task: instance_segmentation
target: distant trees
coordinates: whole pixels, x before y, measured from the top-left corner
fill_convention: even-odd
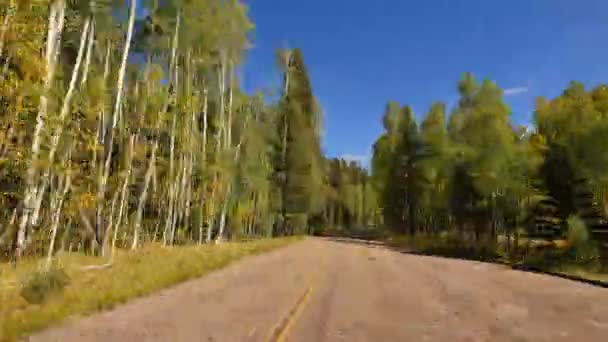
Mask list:
[[[328,161],[328,193],[323,215],[323,221],[326,227],[332,229],[339,229],[347,230],[352,228],[357,229],[365,228],[372,223],[376,223],[377,209],[377,201],[376,194],[367,171],[355,161],[350,162],[337,158]]]
[[[395,230],[410,234],[421,232],[434,233],[453,230],[480,242],[486,240],[495,241],[499,234],[505,234],[510,245],[512,237],[522,232],[547,238],[564,237],[568,230],[567,218],[572,215],[583,217],[593,238],[603,243],[608,240],[606,226],[607,201],[605,195],[607,165],[604,161],[608,148],[603,142],[608,121],[608,88],[602,85],[588,92],[580,83],[572,83],[561,96],[552,100],[538,99],[535,115],[535,129],[514,127],[510,119],[510,110],[503,100],[503,91],[489,79],[478,84],[473,75],[466,73],[458,84],[460,99],[447,119],[445,104],[435,103],[418,126],[409,108],[390,101],[383,117],[385,131],[375,142],[372,166],[372,181],[379,194],[379,203],[385,224]]]

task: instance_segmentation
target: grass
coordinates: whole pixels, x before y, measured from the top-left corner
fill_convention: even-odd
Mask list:
[[[444,233],[439,235],[420,234],[412,237],[400,235],[390,237],[385,241],[390,246],[407,249],[417,253],[454,258],[491,262],[495,262],[553,273],[559,274],[570,277],[576,277],[585,280],[598,281],[608,284],[608,273],[601,271],[596,252],[589,244],[568,247],[563,244],[557,244],[561,247],[548,247],[544,249],[537,249],[532,246],[541,245],[534,241],[523,239],[519,240],[522,246],[517,253],[506,253],[505,244],[500,238],[498,243],[490,242],[479,242],[475,243],[458,237],[453,234]]]
[[[41,260],[33,260],[22,262],[16,269],[7,264],[0,264],[0,341],[10,341],[50,326],[71,317],[109,309],[130,299],[143,296],[189,279],[199,277],[223,267],[246,256],[266,252],[286,245],[301,239],[301,237],[267,239],[248,242],[225,243],[220,245],[189,246],[169,248],[164,248],[158,245],[148,245],[136,251],[116,253],[112,267],[96,270],[82,270],[83,265],[104,264],[105,260],[93,257],[73,254],[59,257],[57,267],[65,271],[70,280],[61,293],[51,295],[43,304],[30,304],[20,294],[20,290],[30,277],[40,269]]]

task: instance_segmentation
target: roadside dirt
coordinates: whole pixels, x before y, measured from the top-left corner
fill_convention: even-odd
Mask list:
[[[63,325],[30,337],[29,341],[300,341],[551,341],[608,341],[608,290],[554,277],[516,271],[498,265],[404,254],[380,247],[311,238],[295,245],[263,255],[249,258],[206,277],[185,283],[146,298],[135,300],[111,311],[68,322]]]

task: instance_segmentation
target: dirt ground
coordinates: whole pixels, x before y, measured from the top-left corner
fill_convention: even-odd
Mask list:
[[[563,279],[512,270],[503,266],[466,261],[403,254],[381,247],[311,238],[289,247],[247,259],[200,279],[187,282],[145,298],[134,300],[113,310],[84,318],[75,318],[63,325],[30,337],[28,341],[300,341],[304,342],[327,341],[510,341],[608,341],[608,290]]]

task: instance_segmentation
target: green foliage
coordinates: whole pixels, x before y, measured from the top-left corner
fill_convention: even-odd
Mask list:
[[[53,268],[47,271],[37,271],[32,274],[28,275],[27,280],[23,283],[20,294],[29,304],[41,304],[45,302],[50,295],[61,293],[62,290],[68,285],[70,280],[69,277],[63,269],[59,268]]]
[[[606,241],[607,217],[606,177],[608,145],[603,142],[608,121],[608,89],[602,85],[588,92],[580,83],[574,82],[558,97],[552,100],[538,99],[535,114],[536,128],[514,126],[510,120],[510,110],[503,100],[503,91],[494,83],[486,79],[479,84],[470,73],[465,73],[458,83],[460,98],[447,120],[445,104],[434,103],[418,127],[408,107],[390,101],[383,117],[385,132],[376,140],[372,162],[372,183],[379,196],[379,206],[383,213],[384,224],[395,232],[406,232],[411,236],[417,236],[412,243],[421,250],[442,255],[464,254],[493,258],[499,236],[505,236],[508,243],[504,248],[511,254],[518,249],[517,241],[521,232],[531,237],[550,240],[568,236],[568,247],[563,249],[536,251],[527,256],[531,260],[548,258],[558,262],[591,258],[598,253],[595,244],[582,241]],[[567,218],[577,214],[581,221]],[[440,237],[442,233],[449,233],[450,238]],[[588,232],[590,240],[586,239],[582,232]]]
[[[246,5],[237,0],[147,1],[67,1],[62,21],[48,20],[54,11],[61,11],[63,1],[39,1],[19,3],[9,19],[5,11],[0,12],[0,23],[5,23],[0,61],[2,84],[0,88],[0,205],[0,250],[17,255],[17,244],[23,244],[20,255],[46,255],[54,214],[59,214],[54,248],[100,253],[99,244],[128,247],[152,240],[170,244],[185,244],[223,238],[247,238],[273,235],[273,224],[286,225],[290,216],[300,232],[307,231],[312,220],[320,224],[326,204],[327,182],[326,161],[321,151],[322,111],[315,97],[301,50],[289,51],[289,59],[282,70],[292,80],[288,92],[276,102],[260,92],[250,95],[240,89],[238,75],[244,55],[251,47],[254,25],[249,17]],[[21,240],[17,239],[18,225],[25,213],[22,209],[27,194],[42,189],[40,197],[33,200],[37,219],[27,223]],[[45,40],[56,31],[61,37],[55,68],[47,65]],[[133,36],[128,52],[124,41],[131,22],[132,4],[145,16],[134,16]],[[69,173],[72,185],[60,199],[60,188]],[[126,73],[120,76],[124,52],[126,56]],[[62,106],[67,108],[66,120],[59,120]],[[120,88],[125,92],[120,104],[116,103]],[[132,58],[135,52],[145,58]]]

